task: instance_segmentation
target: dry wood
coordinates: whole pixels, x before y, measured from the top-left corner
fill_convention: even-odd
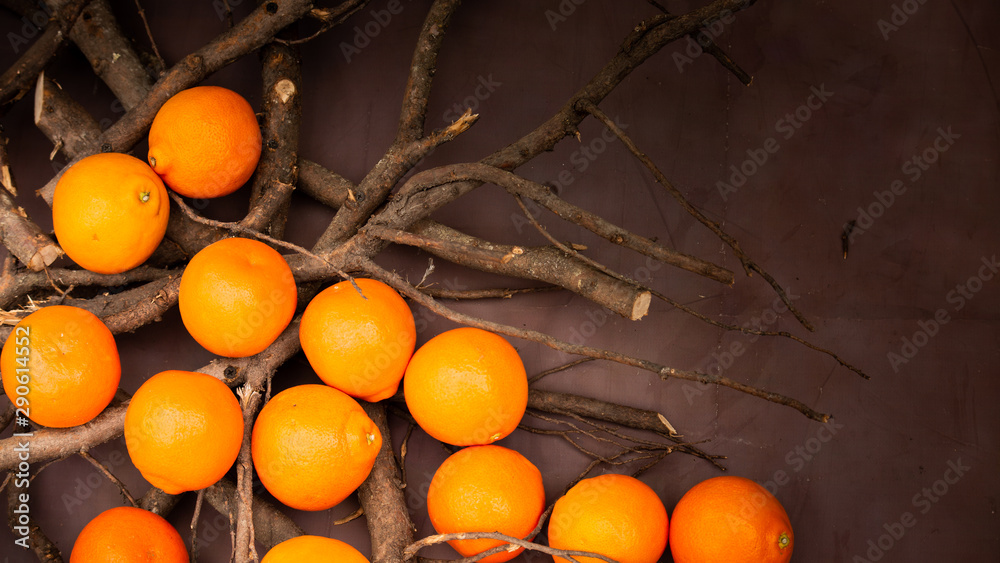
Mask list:
[[[722,284],[733,284],[733,273],[716,264],[657,243],[654,236],[631,232],[561,198],[544,186],[512,172],[570,136],[589,115],[603,122],[691,215],[727,243],[739,257],[746,273],[761,273],[806,327],[812,328],[790,302],[780,285],[741,251],[737,242],[696,210],[598,106],[636,68],[670,42],[697,34],[710,21],[753,4],[744,0],[717,0],[683,15],[660,14],[638,23],[622,42],[622,48],[549,118],[514,142],[473,163],[458,163],[420,171],[421,162],[435,147],[459,138],[479,117],[468,112],[441,130],[425,132],[427,109],[439,55],[460,0],[434,0],[424,20],[414,47],[395,137],[375,166],[357,184],[299,155],[302,74],[296,46],[337,25],[367,4],[367,0],[347,0],[323,9],[306,0],[263,1],[243,20],[232,23],[223,33],[158,76],[155,82],[120,30],[106,0],[50,0],[59,12],[30,51],[0,78],[0,105],[15,100],[35,81],[35,125],[72,161],[103,151],[128,151],[143,137],[159,107],[176,92],[192,86],[236,59],[261,49],[264,151],[251,189],[248,214],[236,223],[208,220],[180,198],[173,201],[167,237],[147,266],[111,277],[68,268],[31,272],[7,259],[0,277],[0,307],[24,306],[18,311],[4,311],[0,338],[7,338],[11,323],[37,307],[66,302],[97,313],[115,334],[139,329],[155,321],[177,303],[182,264],[205,245],[232,234],[257,237],[287,251],[303,304],[324,284],[356,274],[384,280],[416,304],[450,320],[537,343],[587,359],[602,359],[675,378],[727,387],[792,408],[819,422],[830,418],[799,401],[726,377],[677,369],[624,353],[568,343],[537,331],[505,325],[461,313],[442,305],[436,298],[506,298],[517,293],[562,287],[635,321],[648,313],[651,296],[670,299],[585,256],[583,250],[551,239],[553,246],[534,247],[496,243],[471,236],[429,219],[430,214],[487,182],[502,187],[518,200],[532,199],[559,216],[616,244]],[[257,560],[255,541],[267,548],[304,532],[281,511],[254,495],[250,432],[256,413],[268,399],[273,372],[299,350],[296,319],[267,350],[251,358],[214,360],[200,369],[239,391],[246,430],[236,469],[236,484],[223,480],[198,496],[232,520],[233,560],[240,563]],[[532,415],[571,430],[526,429],[563,436],[594,459],[581,477],[602,463],[620,466],[641,462],[641,473],[675,450],[716,463],[718,458],[682,441],[663,414],[580,396],[532,389],[528,398]],[[372,471],[358,493],[371,538],[373,563],[401,563],[422,546],[446,540],[436,536],[415,542],[404,495],[406,438],[399,456],[394,455],[385,405],[364,403],[364,408],[382,431],[383,443]],[[459,265],[510,278],[544,282],[544,287],[450,291],[435,287],[429,269],[416,285],[373,261],[391,243],[413,246]],[[67,33],[128,112],[103,133],[92,117],[41,71]],[[122,435],[126,403],[112,405],[91,422],[73,429],[38,429],[31,438],[32,464],[62,459]],[[336,210],[331,221],[312,249],[305,249],[282,240],[292,192],[297,189]],[[18,211],[13,199],[0,190],[0,237],[13,254],[30,266],[42,248],[59,247],[29,230],[35,225]],[[165,515],[179,498],[153,488],[135,503]],[[321,22],[317,33],[299,40],[286,28],[305,17]],[[13,438],[0,440],[0,471],[9,471],[17,464]],[[705,49],[745,83],[750,77],[713,43]],[[582,433],[618,450],[608,454],[595,453],[570,437]],[[515,538],[480,533],[557,555],[573,556]],[[844,366],[861,372],[835,355],[787,333],[757,332],[784,335],[836,358]],[[5,157],[0,158],[0,183],[13,190]],[[34,10],[30,1],[0,0],[14,10]],[[620,428],[656,433],[655,440],[627,435]],[[58,174],[39,193],[50,202]],[[729,326],[689,311],[715,327],[731,330]]]

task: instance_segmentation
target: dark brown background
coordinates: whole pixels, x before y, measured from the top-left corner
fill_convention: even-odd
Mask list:
[[[998,360],[1000,279],[988,280],[960,311],[947,296],[1000,250],[998,175],[999,8],[992,1],[896,0],[895,6],[918,10],[885,39],[877,22],[893,17],[893,1],[760,1],[725,28],[718,41],[755,79],[750,88],[741,85],[707,54],[677,69],[685,44],[671,45],[639,69],[602,104],[689,198],[742,242],[744,248],[796,296],[796,303],[816,325],[813,342],[832,348],[873,376],[865,382],[827,357],[785,340],[722,333],[657,301],[638,323],[616,318],[581,298],[561,293],[455,306],[491,319],[613,348],[680,368],[709,370],[717,354],[739,341],[747,351],[723,371],[732,378],[786,393],[835,416],[835,437],[794,411],[727,390],[701,389],[610,364],[592,363],[543,380],[546,389],[567,390],[663,412],[689,440],[707,440],[704,449],[725,456],[728,472],[764,483],[788,475],[775,490],[795,526],[795,561],[855,561],[907,511],[916,521],[881,559],[885,561],[997,561],[1000,554]],[[452,23],[436,75],[427,127],[436,128],[486,80],[494,89],[475,104],[481,119],[466,135],[437,151],[424,165],[476,160],[532,129],[611,58],[629,29],[656,10],[641,0],[563,2],[566,21],[549,22],[546,11],[559,12],[559,1],[465,2]],[[377,0],[342,26],[305,46],[302,154],[356,181],[377,161],[393,136],[413,43],[429,1],[409,0],[348,63],[341,50],[387,3]],[[739,264],[723,244],[683,212],[617,141],[606,145],[581,171],[579,142],[568,139],[518,172],[543,183],[568,170],[574,181],[561,192],[567,199],[647,236],[739,271]],[[775,298],[762,279],[739,276],[732,289],[656,264],[540,215],[557,236],[589,245],[589,254],[714,318],[739,324],[766,314]],[[115,488],[78,457],[48,468],[32,483],[33,512],[67,558],[76,534],[94,514],[121,503]],[[118,338],[128,392],[163,368],[196,369],[211,358],[186,335],[174,311],[161,323]],[[152,32],[168,65],[209,41],[226,27],[211,1],[145,2]],[[31,124],[31,100],[21,100],[0,121],[8,135],[22,202],[45,229],[52,225],[41,200],[29,195],[51,177],[50,144]],[[486,185],[437,215],[458,229],[503,242],[541,243],[507,195]],[[542,467],[550,502],[587,462],[561,440],[518,432],[503,441]],[[99,119],[116,120],[122,110],[70,45],[48,71]],[[671,510],[685,490],[720,471],[703,461],[677,453],[643,476]],[[419,430],[410,442],[408,500],[420,537],[431,532],[421,495],[445,452]],[[328,512],[291,514],[307,532],[346,539],[366,553],[369,548],[363,520],[335,528],[331,523],[357,507],[353,499]],[[907,188],[841,258],[840,228],[899,178]],[[209,78],[208,82],[235,88],[260,108],[259,63],[252,55]],[[310,246],[332,213],[297,195],[288,237]],[[228,527],[208,508],[199,525],[203,561],[225,561],[229,550]],[[717,185],[771,137],[779,147],[739,191],[722,198]],[[139,496],[146,488],[118,439],[94,450]],[[888,358],[942,309],[951,319],[896,371]],[[958,137],[916,181],[903,166],[933,144],[941,127]],[[834,94],[786,139],[779,120],[807,102],[814,86]],[[437,262],[432,280],[443,286],[484,287],[502,283]],[[530,374],[563,363],[568,357],[530,343],[516,342]],[[950,461],[970,468],[935,504],[914,497],[946,476]],[[17,56],[6,43],[25,26],[15,16],[0,10],[0,61],[5,69]],[[426,265],[426,257],[393,250],[381,260],[418,280]],[[209,204],[206,215],[231,220],[246,211],[246,191]],[[277,388],[315,379],[301,354],[278,372]],[[133,37],[144,37],[132,1],[113,2],[122,24]],[[32,560],[0,525],[0,552],[5,563]],[[416,309],[421,342],[452,325]],[[193,503],[188,499],[170,517],[187,537]],[[600,128],[590,119],[581,129],[583,145],[599,147]],[[768,328],[807,333],[784,314]],[[453,558],[451,548],[437,547],[424,555]],[[675,13],[703,2],[666,2]],[[252,3],[229,0],[240,18]],[[395,424],[396,447],[406,425]]]

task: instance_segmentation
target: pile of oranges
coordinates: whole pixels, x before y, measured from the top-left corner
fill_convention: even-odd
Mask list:
[[[168,369],[146,380],[128,403],[123,432],[130,460],[149,483],[173,495],[214,485],[232,468],[247,437],[258,478],[272,496],[292,509],[316,512],[336,506],[363,485],[383,447],[383,434],[366,412],[367,403],[390,399],[402,389],[406,407],[420,428],[439,441],[461,448],[441,464],[427,490],[427,512],[437,532],[496,532],[530,540],[539,532],[547,501],[541,471],[520,452],[495,444],[515,431],[527,409],[527,374],[517,350],[501,335],[467,326],[442,332],[418,347],[414,319],[408,304],[394,289],[378,280],[361,278],[337,282],[306,303],[296,333],[304,355],[322,383],[297,385],[275,394],[249,424],[234,392],[217,378],[200,373]],[[119,273],[145,263],[162,241],[169,214],[168,188],[186,197],[217,197],[231,193],[249,181],[261,153],[261,137],[252,108],[239,94],[222,88],[204,86],[182,91],[162,106],[150,129],[148,164],[128,155],[109,153],[84,158],[64,173],[54,193],[53,218],[56,236],[69,257],[84,268],[101,273]],[[721,477],[702,482],[684,494],[670,519],[656,491],[632,476],[609,474],[581,480],[555,502],[548,525],[548,544],[560,550],[594,552],[625,563],[657,562],[669,544],[676,563],[733,562],[787,562],[792,553],[792,530],[784,509],[766,490],[745,478]],[[25,412],[38,425],[70,428],[91,421],[111,403],[119,385],[121,367],[114,337],[98,317],[80,308],[58,305],[32,312],[15,327],[0,354],[0,375],[7,397],[24,402]],[[278,251],[259,241],[235,237],[212,243],[192,257],[181,278],[178,303],[183,325],[194,341],[215,355],[238,358],[260,354],[287,333],[300,300],[292,270]],[[77,539],[70,561],[132,560],[141,553],[157,561],[187,561],[188,555],[177,531],[159,516],[137,508],[119,507],[105,511],[87,525]],[[333,539],[304,535],[274,547],[262,561],[368,561],[357,549]],[[515,558],[522,549],[494,539],[466,539],[449,542],[465,558],[495,549],[483,562],[496,563]]]

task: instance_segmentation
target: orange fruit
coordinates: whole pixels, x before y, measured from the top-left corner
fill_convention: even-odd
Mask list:
[[[338,283],[326,289],[314,297],[304,311],[299,330],[301,346],[312,368],[325,383],[355,397],[374,402],[390,397],[396,392],[414,348],[416,339],[415,323],[411,311],[401,296],[388,285],[373,279],[355,278],[355,283],[362,289],[362,297],[349,280]]]
[[[670,533],[671,552],[676,563],[787,563],[792,555],[794,540],[791,525],[783,506],[768,490],[751,480],[735,476],[722,476],[705,480],[688,490],[677,504],[673,512]]]
[[[268,347],[291,322],[297,303],[297,291],[291,270],[282,256],[275,250],[260,241],[242,238],[228,238],[216,242],[199,251],[189,262],[183,273],[179,290],[179,308],[183,324],[194,339],[202,346],[214,354],[229,357],[244,357],[259,353]]]
[[[669,528],[667,512],[661,500],[649,486],[633,477],[615,474],[606,474],[582,480],[570,489],[554,506],[548,528],[549,545],[555,549],[585,551],[600,554],[623,563],[655,563],[666,549]],[[589,557],[576,557],[581,562],[599,563],[600,559]],[[553,557],[558,562],[567,562],[565,558]]]
[[[199,490],[214,484],[225,475],[235,461],[241,448],[244,430],[242,411],[234,393],[221,381],[207,374],[174,370],[157,373],[141,385],[127,407],[124,424],[124,434],[127,450],[134,465],[148,482],[170,494]]]
[[[545,495],[541,473],[530,461],[516,451],[496,445],[466,447],[447,458],[437,470],[427,491],[427,508],[433,526],[439,534],[463,532],[498,532],[518,538],[525,538],[534,530],[545,507]],[[470,557],[501,545],[508,545],[498,539],[451,540],[450,545],[464,557]],[[524,548],[518,548],[513,551],[503,551],[480,560],[485,563],[500,563],[516,557]]]
[[[303,562],[318,563],[369,563],[368,559],[360,552],[349,544],[336,539],[311,535],[303,535],[281,542],[268,551],[260,563],[299,563]]]
[[[177,93],[164,103],[155,116],[148,135],[148,160],[152,168],[171,189],[184,196],[198,198],[212,198],[227,195],[235,191],[247,182],[256,168],[262,149],[262,135],[252,107],[242,96],[232,90],[215,86],[198,86]]]
[[[477,328],[465,327],[447,331],[432,338],[416,351],[406,369],[404,380],[405,401],[410,412],[421,428],[440,441],[459,446],[488,444],[506,437],[517,427],[526,409],[528,390],[525,368],[516,350],[502,336]]]
[[[375,424],[355,400],[341,391],[325,385],[309,384],[292,387],[277,394],[261,409],[252,432],[252,458],[261,482],[277,500],[292,508],[311,511],[325,510],[338,504],[356,490],[368,476],[382,444],[382,436]]]
[[[189,556],[180,534],[164,518],[143,509],[122,506],[106,510],[90,521],[79,534],[72,549],[69,563],[118,563],[122,562],[137,563],[188,563]]]
[[[71,306],[55,305],[37,310],[20,321],[11,332],[0,353],[0,371],[4,392],[21,414],[44,426],[62,428],[80,425],[90,421],[104,410],[114,397],[120,381],[121,367],[116,343],[110,331],[98,317],[83,309]]]
[[[164,238],[169,214],[169,200],[163,183],[147,164],[136,158],[122,153],[103,153],[89,156],[72,165],[58,181],[53,195],[52,210],[54,232],[61,247],[72,260],[87,270],[105,274],[120,273],[138,266],[147,260]]]

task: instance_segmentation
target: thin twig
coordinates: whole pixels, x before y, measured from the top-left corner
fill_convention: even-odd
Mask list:
[[[227,24],[230,29],[234,26],[234,22],[232,10],[229,4],[228,0],[221,0],[224,8],[224,13]]]
[[[275,37],[274,42],[289,46],[302,44],[313,40],[340,24],[367,4],[369,0],[365,0],[356,5],[352,10],[334,12],[328,9],[320,8],[314,8],[306,15],[322,22],[321,25],[317,31],[306,37],[293,39],[282,37]]]
[[[299,245],[271,237],[255,230],[234,222],[223,222],[199,216],[176,192],[168,191],[170,196],[186,216],[197,223],[225,230],[277,246],[288,249],[318,261],[322,262],[336,274],[347,280],[353,280],[353,278],[327,259]]]
[[[355,520],[363,515],[364,515],[364,508],[360,507],[349,515],[343,518],[335,520],[331,523],[334,525],[343,525]]]
[[[462,290],[431,287],[420,287],[421,291],[437,299],[462,300],[501,299],[509,299],[515,295],[556,291],[563,289],[562,287],[555,285],[544,285],[546,286],[521,288],[514,289],[510,288],[495,288]]]
[[[137,11],[142,21],[154,55],[156,60],[157,74],[162,73],[166,68],[166,64],[160,53],[148,23],[144,10],[141,5],[140,0],[134,0]]]
[[[204,489],[197,491],[196,501],[190,525],[191,533],[191,550],[190,555],[191,563],[196,563],[198,558],[197,527],[204,499]]]
[[[478,532],[476,533],[460,533],[440,534],[428,536],[409,545],[406,549],[404,555],[404,561],[411,560],[420,549],[428,546],[457,540],[484,539],[497,540],[532,551],[536,551],[556,557],[560,557],[571,561],[578,562],[574,557],[586,557],[598,559],[611,563],[617,563],[617,561],[603,555],[591,552],[555,549],[550,547],[496,532]],[[475,556],[463,559],[455,563],[473,563],[487,557],[490,551]],[[507,547],[500,546],[499,551],[507,551]]]
[[[407,483],[406,476],[406,458],[408,451],[408,447],[409,441],[414,431],[418,426],[415,422],[410,421],[406,432],[403,438],[398,456],[396,456],[396,462],[400,472],[400,482],[405,489]]]
[[[589,113],[600,121],[621,140],[626,147],[647,167],[657,180],[680,204],[686,211],[711,230],[724,242],[731,248],[743,266],[748,276],[754,271],[760,274],[772,287],[793,314],[808,331],[815,331],[814,327],[793,304],[780,284],[767,272],[752,260],[740,247],[738,241],[722,229],[720,225],[711,220],[689,202],[683,195],[662,173],[655,165],[649,157],[645,155],[619,126],[590,100],[582,98],[577,105],[580,109]]]
[[[595,360],[595,358],[586,357],[580,358],[559,366],[545,370],[529,378],[528,381],[529,385],[530,385],[549,375],[563,371],[584,363],[590,362]]]
[[[118,487],[120,491],[130,505],[134,507],[138,506],[138,502],[131,494],[123,482],[116,476],[103,464],[91,455],[88,451],[84,450],[78,454],[89,462],[105,475],[106,478]]]
[[[689,35],[688,37],[697,42],[703,48],[705,52],[710,54],[719,61],[722,66],[728,70],[742,83],[747,86],[751,85],[753,77],[740,67],[725,51],[720,48],[708,34],[703,29]],[[655,0],[649,0],[649,3],[661,11],[666,15],[673,17],[665,7]]]
[[[452,321],[513,337],[535,342],[563,352],[607,360],[654,373],[663,379],[676,378],[711,385],[724,386],[774,403],[794,408],[810,419],[826,423],[832,415],[816,411],[798,400],[776,393],[764,390],[723,376],[673,368],[650,361],[613,351],[569,343],[540,332],[489,321],[452,310],[419,291],[399,276],[366,259],[359,259],[357,263],[358,268],[379,279],[419,304]]]
[[[601,272],[609,276],[647,291],[651,291],[651,289],[623,274],[617,272],[595,260],[584,255],[571,245],[565,244],[558,240],[537,220],[524,203],[522,199],[519,195],[515,195],[514,199],[526,217],[535,229],[555,246],[568,255]]]
[[[234,562],[239,563],[247,563],[258,559],[254,538],[253,513],[253,494],[252,490],[253,472],[253,463],[251,449],[252,428],[257,412],[262,405],[261,378],[267,378],[269,370],[258,370],[247,376],[247,382],[236,391],[243,415],[244,431],[241,447],[237,461],[237,494],[235,498],[237,516],[236,529],[236,544],[233,554]]]
[[[652,295],[664,301],[674,307],[707,323],[728,331],[736,331],[750,335],[788,338],[809,348],[830,356],[842,366],[856,373],[864,379],[870,379],[869,375],[861,369],[848,362],[832,351],[814,344],[786,331],[772,331],[756,329],[724,323],[711,318],[690,308],[683,304],[655,290],[651,290]]]

